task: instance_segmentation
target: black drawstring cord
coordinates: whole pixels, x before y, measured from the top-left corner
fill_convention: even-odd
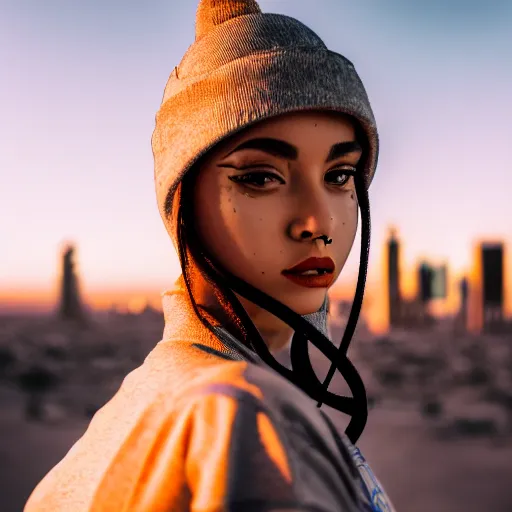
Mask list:
[[[370,245],[371,223],[368,194],[364,180],[361,175],[355,175],[355,182],[356,194],[360,208],[361,214],[361,245],[360,262],[355,296],[339,349],[339,357],[346,358],[347,351],[355,330],[360,313],[364,296],[364,291],[366,280]],[[361,395],[361,400],[357,405],[358,409],[357,413],[359,417],[358,421],[354,425],[355,432],[352,435],[359,437],[364,429],[367,419],[367,401],[365,392],[364,403]],[[334,375],[336,368],[334,360],[323,384],[326,394],[329,385]],[[321,407],[323,400],[320,400],[316,406]],[[346,433],[348,434],[349,425]]]
[[[301,389],[313,399],[318,401],[318,406],[325,404],[350,416],[351,420],[345,431],[351,442],[355,444],[363,431],[367,420],[367,403],[364,385],[356,369],[346,355],[349,343],[354,332],[361,306],[363,297],[369,248],[369,234],[370,222],[368,197],[363,179],[355,176],[356,192],[361,210],[362,221],[360,266],[356,293],[346,329],[339,348],[310,323],[285,305],[249,284],[226,271],[220,272],[218,263],[205,253],[195,236],[187,239],[185,225],[193,225],[185,221],[187,208],[180,208],[178,223],[180,235],[180,255],[186,285],[191,298],[191,277],[188,272],[188,256],[185,251],[187,246],[201,269],[225,296],[233,308],[236,317],[235,321],[244,336],[246,344],[251,347],[266,364]],[[291,356],[292,370],[280,364],[272,355],[260,334],[234,292],[275,315],[294,329],[291,348]],[[332,363],[328,377],[321,383],[314,372],[308,353],[308,341],[314,344]],[[352,397],[340,396],[328,391],[328,386],[336,369],[342,374],[351,391]],[[212,329],[211,325],[194,304],[194,309],[205,326]],[[227,286],[218,285],[225,282]]]

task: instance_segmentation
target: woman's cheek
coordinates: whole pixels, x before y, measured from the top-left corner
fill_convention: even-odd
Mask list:
[[[224,258],[232,259],[234,264],[239,263],[240,259],[246,257],[244,249],[248,241],[246,236],[248,230],[246,215],[245,217],[244,212],[233,193],[233,187],[226,187],[223,192],[219,213],[217,211],[217,217],[221,220],[217,223],[216,230],[216,234],[218,238],[216,245],[223,254]],[[216,212],[211,211],[212,216],[215,216]]]
[[[252,273],[263,275],[271,271],[272,267],[276,265],[278,258],[274,251],[279,251],[279,246],[282,240],[277,232],[278,228],[278,222],[275,214],[269,215],[273,210],[256,198],[248,199],[244,197],[237,201],[233,200],[229,223],[230,236],[239,258],[239,264],[244,264],[246,272],[250,269]]]
[[[258,263],[259,252],[261,248],[261,232],[262,228],[261,224],[255,219],[254,212],[248,210],[247,206],[241,205],[233,211],[231,222],[231,234],[244,261],[251,264]]]

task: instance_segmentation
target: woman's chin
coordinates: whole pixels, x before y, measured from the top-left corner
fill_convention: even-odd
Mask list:
[[[259,289],[276,300],[285,305],[297,314],[304,316],[318,312],[323,304],[327,294],[327,288],[310,288],[300,287],[295,285],[292,290],[286,289],[282,286],[276,289],[276,287],[262,287]],[[254,304],[235,293],[239,299],[246,308],[252,308]],[[252,285],[257,288],[259,286]]]
[[[324,302],[326,294],[326,290],[323,289],[318,291],[318,293],[312,292],[314,293],[309,292],[309,293],[302,296],[296,296],[286,301],[287,306],[298,314],[303,315],[301,316],[312,314],[318,312],[322,306]]]

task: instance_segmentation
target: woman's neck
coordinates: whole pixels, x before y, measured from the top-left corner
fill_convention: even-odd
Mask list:
[[[290,326],[266,310],[236,294],[254,324],[260,333],[266,345],[271,352],[276,352],[284,348],[291,341],[294,331]]]
[[[271,352],[276,352],[282,349],[291,341],[293,333],[293,329],[287,324],[267,311],[235,293],[237,297],[261,335],[263,340]],[[200,282],[196,278],[194,289],[194,296],[197,303],[205,307],[215,315],[221,322],[223,310],[215,296],[212,289],[205,280]],[[217,309],[218,315],[214,314]]]

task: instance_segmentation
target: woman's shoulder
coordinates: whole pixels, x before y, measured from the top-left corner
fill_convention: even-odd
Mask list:
[[[138,477],[147,470],[153,478],[160,478],[158,467],[146,467],[153,453],[170,449],[173,455],[168,461],[166,472],[174,468],[172,460],[181,461],[179,454],[183,443],[171,441],[179,434],[184,422],[191,422],[201,411],[190,398],[194,392],[224,383],[241,386],[240,375],[244,373],[242,362],[209,359],[209,365],[197,354],[196,366],[179,368],[179,350],[162,350],[157,345],[142,364],[128,374],[113,397],[96,412],[83,435],[77,440],[64,457],[42,480],[34,490],[25,508],[25,512],[48,510],[56,512],[71,510],[83,510],[100,506],[102,510],[117,510],[126,509],[125,502],[129,496],[139,493],[144,482]],[[192,409],[184,407],[188,398]]]
[[[276,423],[290,426],[289,435],[296,434],[305,439],[309,436],[307,432],[316,431],[323,439],[330,438],[330,432],[315,403],[309,396],[282,376],[266,366],[246,361],[223,361],[210,366],[205,366],[201,371],[190,376],[189,381],[175,395],[173,401],[173,413],[179,415],[186,410],[191,414],[195,411],[213,408],[228,403],[242,414],[261,413]]]

